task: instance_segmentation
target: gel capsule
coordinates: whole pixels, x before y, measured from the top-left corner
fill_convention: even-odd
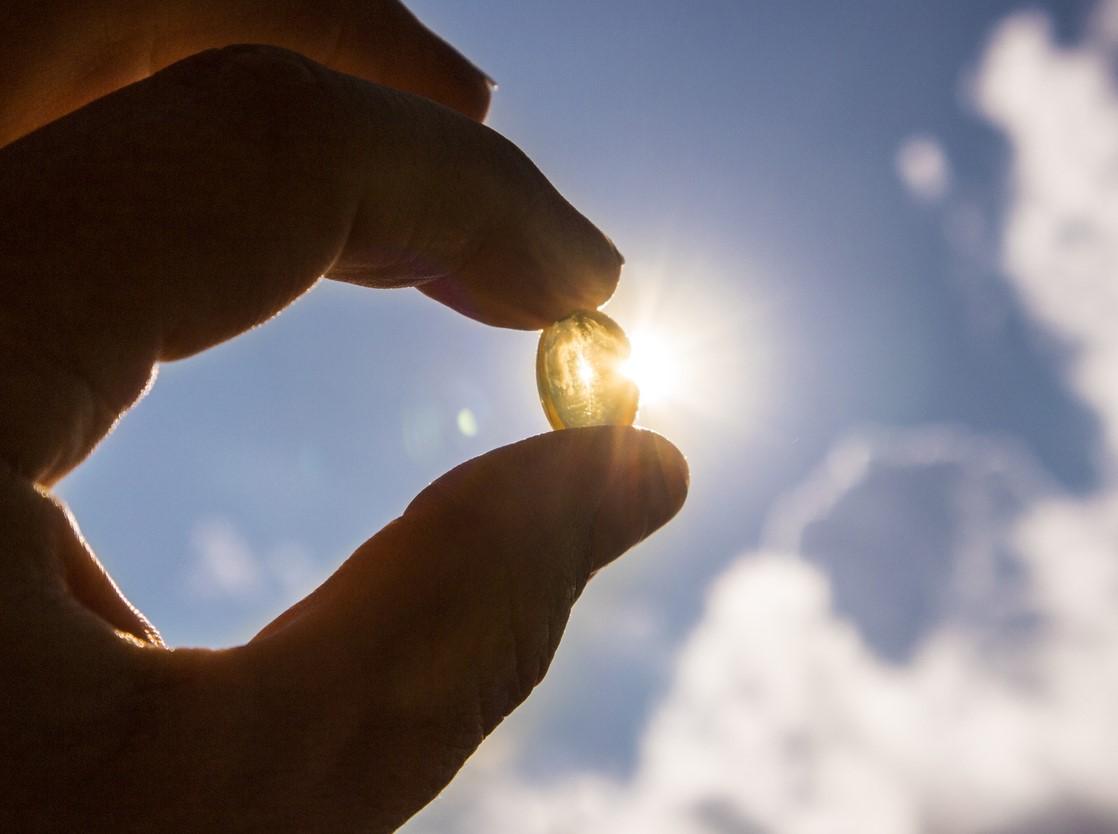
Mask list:
[[[536,369],[539,394],[547,419],[554,429],[572,428],[597,425],[631,425],[636,417],[639,399],[639,389],[624,372],[624,364],[630,353],[630,346],[623,330],[605,314],[595,311],[580,311],[551,325],[542,331],[538,347]]]

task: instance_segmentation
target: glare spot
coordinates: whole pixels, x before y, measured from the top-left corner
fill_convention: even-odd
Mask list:
[[[905,140],[898,149],[895,160],[897,172],[902,182],[914,197],[929,203],[936,202],[945,196],[951,185],[951,167],[943,148],[932,136],[916,135]]]
[[[678,391],[681,379],[681,369],[677,350],[663,333],[646,329],[634,331],[630,336],[631,352],[629,359],[621,366],[621,371],[638,385],[642,404],[658,403],[671,399]]]
[[[578,375],[580,380],[583,384],[588,385],[592,382],[595,376],[594,369],[585,357],[580,357],[578,361]]]
[[[462,435],[468,437],[472,437],[476,435],[478,431],[478,425],[477,420],[473,412],[468,408],[462,408],[458,413],[456,418],[457,426]]]

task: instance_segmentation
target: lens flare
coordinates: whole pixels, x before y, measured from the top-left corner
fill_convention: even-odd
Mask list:
[[[628,276],[604,310],[626,330],[632,351],[617,369],[640,389],[640,404],[636,424],[662,433],[691,450],[716,449],[730,437],[756,432],[768,420],[774,397],[772,373],[780,340],[771,330],[769,305],[761,290],[762,282],[745,265],[731,278],[726,277],[715,263],[696,258],[680,260],[666,257],[626,265]],[[754,288],[746,297],[741,289],[744,285]]]
[[[680,359],[677,346],[673,345],[669,334],[645,327],[630,334],[631,355],[618,369],[638,386],[642,405],[652,405],[670,401],[678,394],[681,380]]]

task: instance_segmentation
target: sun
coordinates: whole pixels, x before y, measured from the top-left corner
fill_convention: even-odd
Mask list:
[[[633,382],[639,390],[639,409],[636,419],[640,426],[660,432],[693,448],[711,448],[732,433],[735,437],[753,431],[767,419],[773,403],[772,370],[779,340],[773,337],[768,301],[760,291],[742,299],[741,287],[759,284],[748,267],[742,267],[743,274],[729,278],[703,258],[676,262],[664,256],[644,263],[632,263],[631,280],[624,281],[604,311],[628,333],[629,355],[608,371]]]
[[[629,335],[631,350],[629,358],[622,364],[620,370],[638,386],[642,405],[654,405],[669,401],[679,394],[682,377],[681,359],[678,349],[667,334],[651,328],[642,328]]]

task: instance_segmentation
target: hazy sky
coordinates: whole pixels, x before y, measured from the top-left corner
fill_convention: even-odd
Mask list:
[[[1118,50],[1118,4],[850,0],[846,2],[423,0],[411,8],[500,82],[489,123],[521,146],[575,204],[612,236],[628,259],[620,291],[607,310],[632,332],[647,332],[674,356],[675,388],[642,412],[641,422],[668,435],[689,455],[694,486],[687,507],[670,526],[597,578],[578,606],[550,677],[409,832],[731,832],[1118,831],[1118,538],[1118,178],[1118,93],[1110,66]],[[271,324],[203,356],[163,368],[154,390],[62,489],[93,546],[126,592],[174,644],[227,645],[244,639],[323,578],[441,471],[488,449],[546,429],[532,377],[536,334],[485,329],[410,291],[380,292],[323,284]]]

